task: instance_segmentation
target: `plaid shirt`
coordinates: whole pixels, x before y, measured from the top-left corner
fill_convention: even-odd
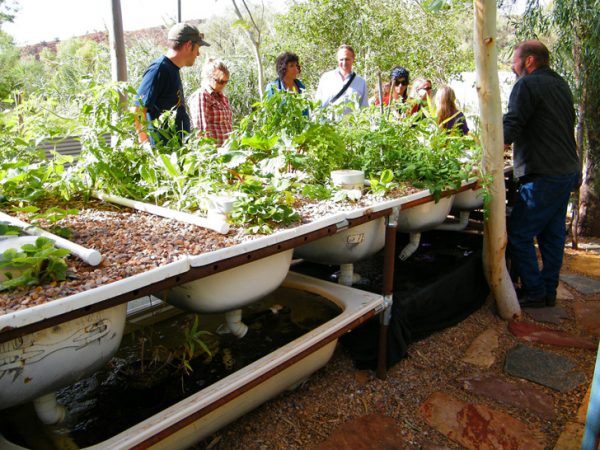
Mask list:
[[[215,92],[211,87],[202,87],[192,94],[188,102],[191,117],[192,125],[208,137],[215,139],[218,146],[221,146],[232,130],[232,114],[227,97],[220,93]]]

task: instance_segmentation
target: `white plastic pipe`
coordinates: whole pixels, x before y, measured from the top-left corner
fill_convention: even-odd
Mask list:
[[[242,309],[237,309],[225,313],[225,318],[227,326],[232,334],[237,337],[241,338],[245,336],[248,330],[248,326],[242,322]]]
[[[98,250],[86,248],[61,237],[55,235],[33,226],[16,218],[2,212],[0,212],[0,221],[4,221],[21,228],[27,233],[31,235],[46,237],[54,241],[56,247],[65,248],[91,266],[97,266],[102,260],[102,256]]]
[[[65,408],[57,403],[56,397],[56,393],[52,392],[41,397],[34,399],[33,404],[34,404],[34,408],[40,420],[47,425],[53,425],[62,422],[66,416]]]
[[[223,220],[218,219],[214,220],[207,218],[146,203],[117,196],[114,196],[99,192],[94,192],[94,196],[99,199],[124,206],[134,209],[163,217],[177,220],[212,230],[221,234],[227,234],[229,231],[229,224]]]
[[[338,284],[346,286],[351,286],[361,280],[361,275],[354,273],[354,267],[352,263],[347,264],[340,264],[340,271],[338,280]]]
[[[444,223],[439,225],[434,229],[438,230],[457,231],[462,231],[467,227],[469,223],[470,211],[460,211],[459,216],[459,222],[455,223]]]
[[[403,261],[409,258],[417,249],[419,245],[420,241],[421,233],[410,233],[409,239],[409,243],[403,248],[399,255],[399,259]]]

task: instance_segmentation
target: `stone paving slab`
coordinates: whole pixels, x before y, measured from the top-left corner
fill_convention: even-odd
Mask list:
[[[570,270],[577,272],[582,273],[591,277],[595,277],[600,278],[600,259],[597,254],[576,254],[569,256],[569,261],[568,263]]]
[[[465,390],[472,393],[490,398],[500,403],[528,411],[547,420],[553,420],[556,416],[556,412],[553,397],[526,382],[512,383],[493,375],[482,374],[459,379]]]
[[[499,342],[499,334],[497,330],[493,329],[488,329],[476,337],[467,350],[462,359],[465,362],[484,368],[490,368],[494,363],[496,359],[493,352],[498,348]]]
[[[578,303],[574,305],[575,317],[578,327],[582,330],[596,336],[600,336],[600,303],[588,303],[590,302],[584,304]]]
[[[527,342],[536,342],[560,347],[579,348],[594,350],[598,347],[598,340],[581,336],[576,336],[565,332],[548,328],[532,323],[516,321],[509,321],[508,326],[508,330],[515,336]]]
[[[549,323],[558,325],[564,320],[569,318],[569,315],[566,309],[560,306],[554,306],[556,307],[532,308],[523,308],[524,312],[535,321],[540,322]]]
[[[394,419],[388,416],[374,415],[367,415],[355,419],[341,425],[334,430],[328,439],[315,448],[318,450],[369,450],[373,449],[396,450],[406,449],[406,444],[403,440],[398,425]]]
[[[562,282],[559,282],[557,289],[556,296],[557,294],[557,300],[570,300],[574,298],[573,294],[567,290],[567,289]]]
[[[516,377],[525,379],[554,389],[560,392],[567,392],[586,382],[585,375],[570,359],[553,353],[523,345],[517,345],[507,353],[504,370],[508,374]]]
[[[532,430],[527,425],[505,413],[491,408],[486,405],[466,403],[448,394],[440,392],[435,392],[420,406],[419,411],[428,424],[455,442],[470,450],[541,450],[546,448],[545,437],[539,430]]]
[[[581,275],[572,273],[561,273],[560,279],[568,284],[574,288],[579,292],[583,294],[588,295],[595,294],[600,292],[600,279],[595,279]]]

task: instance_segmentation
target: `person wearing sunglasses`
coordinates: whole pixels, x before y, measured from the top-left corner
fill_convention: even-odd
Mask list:
[[[409,72],[405,67],[396,66],[392,70],[390,74],[390,79],[391,79],[393,88],[392,93],[392,97],[394,101],[400,101],[404,104],[408,98]]]
[[[191,95],[188,103],[192,120],[192,124],[202,135],[214,139],[217,145],[220,146],[225,142],[232,130],[232,113],[227,96],[222,94],[230,78],[230,73],[224,62],[218,59],[210,58],[203,67],[202,78],[203,82],[201,87]]]
[[[193,66],[198,55],[200,47],[211,45],[204,41],[204,36],[195,26],[185,23],[178,23],[171,28],[168,33],[168,49],[166,53],[151,64],[145,72],[137,92],[139,100],[136,109],[145,120],[136,121],[136,130],[141,143],[149,142],[152,146],[159,141],[166,142],[173,137],[167,120],[156,129],[152,122],[168,111],[175,111],[176,133],[180,139],[191,130],[190,119],[187,112],[180,72],[180,68]]]
[[[411,94],[411,101],[413,105],[410,111],[411,116],[413,114],[420,113],[424,105],[426,105],[430,102],[432,95],[432,84],[431,80],[422,78],[417,78],[413,83]]]
[[[296,54],[288,52],[284,52],[277,57],[276,62],[276,69],[278,76],[278,78],[267,86],[266,91],[267,96],[270,97],[277,91],[286,91],[294,93],[301,93],[305,90],[305,86],[298,78],[301,72],[301,69],[298,56]]]

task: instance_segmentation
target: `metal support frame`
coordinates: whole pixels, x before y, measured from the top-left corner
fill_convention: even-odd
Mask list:
[[[394,207],[390,215],[386,217],[385,245],[384,250],[384,264],[383,293],[385,308],[380,314],[379,345],[378,344],[377,376],[380,379],[385,380],[387,376],[387,340],[392,313],[394,276],[395,264],[395,252],[399,207]]]

